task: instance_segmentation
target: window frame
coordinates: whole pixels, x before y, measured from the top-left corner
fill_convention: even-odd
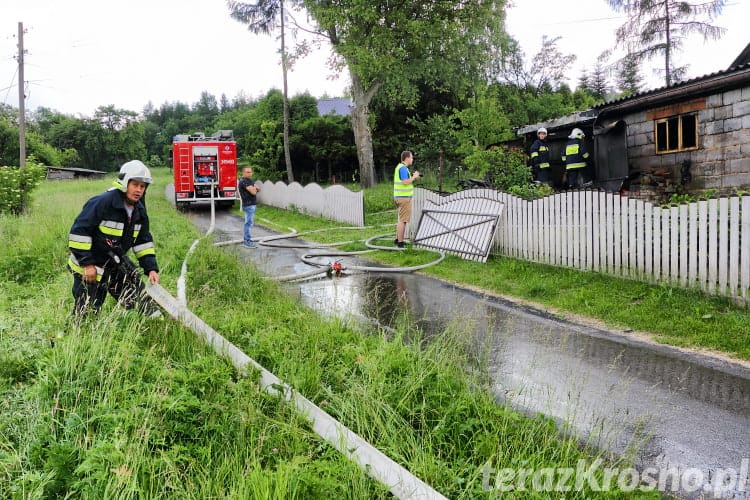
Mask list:
[[[698,111],[684,113],[658,118],[653,120],[654,126],[654,145],[656,154],[669,154],[687,151],[697,150],[699,147]],[[693,122],[694,137],[692,139],[694,145],[685,147],[683,125],[685,120],[692,118]],[[677,126],[676,137],[677,145],[674,149],[669,149],[671,126],[673,121],[676,121]],[[664,124],[664,139],[660,141],[660,136],[659,129],[661,124]],[[660,149],[659,145],[664,142],[665,149]]]

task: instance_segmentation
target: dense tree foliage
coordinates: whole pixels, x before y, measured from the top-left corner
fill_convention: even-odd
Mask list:
[[[490,54],[486,42],[492,38],[488,34],[504,32],[504,0],[451,1],[431,2],[408,2],[344,0],[328,1],[303,0],[302,4],[316,24],[320,35],[325,37],[338,57],[341,68],[349,72],[351,83],[351,92],[354,103],[351,119],[357,149],[361,184],[367,188],[375,182],[374,155],[370,105],[376,94],[383,93],[388,101],[413,108],[419,99],[419,83],[428,85],[449,84],[454,88],[468,89],[477,80]]]

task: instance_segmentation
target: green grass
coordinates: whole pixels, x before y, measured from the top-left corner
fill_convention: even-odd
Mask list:
[[[36,194],[29,213],[21,217],[0,217],[0,232],[6,245],[0,249],[0,472],[0,498],[388,498],[391,494],[316,436],[289,404],[260,390],[253,373],[244,378],[187,330],[172,321],[148,320],[122,311],[109,299],[100,315],[77,325],[69,322],[71,278],[65,269],[67,232],[84,201],[107,186],[102,181],[45,183]],[[529,418],[496,403],[489,389],[487,377],[467,341],[471,332],[460,318],[427,344],[405,316],[396,335],[357,329],[338,320],[318,317],[242,261],[237,252],[202,241],[190,258],[187,294],[190,308],[216,330],[300,392],[449,498],[493,497],[481,486],[485,464],[530,468],[575,467],[578,459],[593,460],[599,452],[561,436],[553,421],[543,417]],[[169,180],[169,172],[157,168],[148,203],[164,287],[173,291],[182,261],[193,240],[201,235],[158,194]],[[565,496],[587,498],[593,493],[585,489]],[[314,226],[321,221],[299,218]]]
[[[743,360],[750,360],[750,309],[736,304],[729,299],[707,295],[699,291],[639,282],[592,272],[586,272],[534,263],[492,255],[487,263],[479,263],[448,256],[443,263],[419,272],[491,293],[532,303],[538,307],[565,316],[577,316],[594,320],[614,330],[640,332],[661,343],[701,350],[715,351]],[[305,232],[327,227],[325,232],[312,233],[304,237],[311,240],[329,243],[355,237],[352,232],[332,229],[337,223],[260,205],[257,212],[258,222],[285,233],[289,226]],[[390,185],[381,184],[365,193],[366,200],[370,197],[379,200],[377,213],[366,213],[366,225],[374,227],[363,230],[357,235],[363,239],[381,233],[395,233],[395,212],[382,212],[383,199],[389,193]],[[429,262],[435,258],[433,253],[412,249],[407,252],[381,252],[368,254],[368,258],[395,265],[408,266]],[[365,247],[349,246],[346,251]]]

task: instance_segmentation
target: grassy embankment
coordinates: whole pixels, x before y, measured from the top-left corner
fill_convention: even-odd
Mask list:
[[[85,199],[106,187],[107,181],[46,183],[37,191],[28,215],[0,219],[0,335],[0,498],[72,497],[97,498],[388,498],[388,493],[315,435],[289,405],[260,391],[253,375],[243,378],[186,330],[170,320],[148,320],[123,311],[109,301],[100,315],[75,327],[68,323],[71,278],[65,270],[67,231]],[[468,376],[465,369],[473,357],[461,339],[466,338],[460,319],[424,349],[419,348],[419,332],[410,331],[408,317],[397,335],[357,331],[335,320],[318,318],[227,251],[202,241],[191,259],[188,292],[190,308],[240,348],[449,498],[483,497],[483,465],[532,468],[575,467],[579,458],[591,459],[598,452],[559,436],[553,422],[544,418],[531,419],[496,404],[487,389],[487,378]],[[159,195],[168,180],[167,170],[158,170],[148,201],[165,288],[173,291],[183,257],[198,232]],[[585,490],[567,496],[590,497],[591,491]]]
[[[699,350],[716,351],[738,359],[750,361],[750,309],[737,305],[730,300],[672,286],[644,283],[591,272],[585,272],[495,256],[491,256],[485,264],[448,256],[443,263],[420,272],[503,296],[531,302],[540,308],[564,315],[572,315],[595,320],[614,330],[642,332],[656,342]],[[289,226],[305,232],[327,227],[325,232],[314,232],[305,237],[313,241],[332,242],[352,239],[352,231],[335,231],[330,221],[260,206],[257,212],[260,223],[285,232]],[[366,192],[366,225],[379,227],[361,231],[362,238],[387,232],[389,236],[382,241],[386,246],[393,242],[396,213],[392,211],[391,186],[386,182]],[[367,257],[391,264],[411,266],[431,261],[434,254],[411,249],[406,252],[380,252]],[[351,245],[346,250],[360,249],[364,247]]]

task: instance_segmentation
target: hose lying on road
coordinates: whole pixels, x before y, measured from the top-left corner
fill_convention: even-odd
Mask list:
[[[316,268],[309,271],[281,276],[267,277],[267,279],[280,282],[297,281],[325,275],[329,276],[339,275],[345,271],[389,273],[400,273],[417,271],[437,264],[443,261],[445,257],[445,251],[427,250],[439,254],[438,258],[428,263],[419,265],[402,267],[391,267],[369,266],[350,264],[345,265],[341,263],[341,259],[361,255],[379,250],[392,251],[403,251],[404,249],[391,246],[377,245],[376,241],[390,238],[390,233],[373,236],[365,240],[353,240],[330,243],[301,243],[283,244],[278,241],[298,237],[312,233],[335,230],[355,230],[370,229],[383,226],[375,226],[357,227],[345,226],[341,227],[318,229],[300,233],[292,229],[290,233],[286,234],[263,237],[255,240],[258,245],[276,248],[297,249],[322,249],[360,242],[364,242],[368,250],[352,251],[348,252],[339,250],[304,254],[300,259],[306,264]],[[242,243],[244,240],[231,240],[214,243],[218,246],[223,246]],[[314,260],[322,257],[340,257],[334,262],[321,262]]]

